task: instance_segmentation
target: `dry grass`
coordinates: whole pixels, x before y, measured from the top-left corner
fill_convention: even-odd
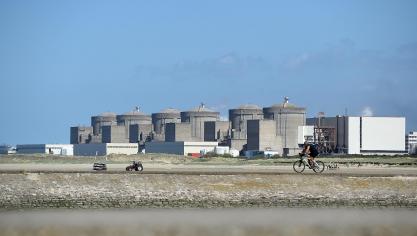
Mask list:
[[[274,166],[277,165],[288,165],[293,163],[298,158],[275,158],[271,159],[263,158],[258,159],[234,158],[217,157],[201,158],[196,158],[179,155],[165,154],[151,154],[125,155],[93,156],[80,157],[70,156],[61,156],[41,154],[32,154],[28,155],[0,155],[0,163],[36,163],[77,164],[85,164],[100,161],[105,161],[110,164],[113,163],[128,163],[134,160],[139,160],[145,163],[163,164],[202,165],[250,165]],[[417,166],[417,158],[405,156],[400,157],[376,156],[338,156],[336,157],[319,157],[319,159],[326,163],[335,163],[343,165],[392,165],[413,166]]]

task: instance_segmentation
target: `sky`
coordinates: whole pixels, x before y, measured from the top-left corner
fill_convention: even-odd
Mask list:
[[[307,108],[308,117],[316,116],[319,111],[329,116],[344,115],[361,116],[406,116],[406,131],[417,130],[417,0],[378,0],[258,1],[230,0],[194,1],[130,1],[82,0],[60,1],[0,0],[0,144],[69,143],[71,126],[90,125],[90,117],[105,112],[125,113],[138,105],[144,113],[151,114],[170,107],[187,111],[203,102],[227,119],[229,109],[248,103],[266,107],[283,101],[283,97],[288,96],[291,103]]]

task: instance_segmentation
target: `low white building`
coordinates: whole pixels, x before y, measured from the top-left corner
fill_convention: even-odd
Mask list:
[[[112,154],[133,155],[137,154],[139,150],[139,147],[137,143],[90,143],[88,144],[74,144],[74,155],[77,156],[103,156]]]
[[[174,142],[160,142],[157,141],[153,142],[149,142],[145,144],[146,153],[162,153],[182,155],[200,154],[204,154],[210,152],[214,152],[219,143],[215,142],[186,142],[182,141]]]
[[[406,135],[406,141],[405,139],[406,145],[406,149],[407,153],[412,154],[417,154],[417,133],[415,130],[414,132],[410,132],[410,133]]]
[[[362,117],[340,116],[336,117],[321,117],[318,123],[318,118],[311,118],[307,119],[307,125],[317,126],[320,122],[321,127],[330,127],[335,129],[335,145],[337,151],[349,154],[378,155],[387,155],[406,154],[405,147],[405,127],[406,121],[405,117]]]
[[[57,155],[63,155],[72,156],[73,154],[73,145],[71,144],[22,144],[16,146],[16,153],[19,154],[34,154],[39,153]]]

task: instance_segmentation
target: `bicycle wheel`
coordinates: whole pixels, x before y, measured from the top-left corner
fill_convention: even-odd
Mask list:
[[[300,160],[299,160],[295,162],[294,161],[293,167],[294,171],[298,173],[300,173],[304,171],[305,167],[305,163]]]
[[[316,161],[316,165],[313,169],[314,172],[318,173],[322,173],[324,171],[325,167],[324,163],[321,161]]]

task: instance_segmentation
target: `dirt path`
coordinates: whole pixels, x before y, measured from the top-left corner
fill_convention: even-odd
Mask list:
[[[220,165],[192,165],[170,164],[155,164],[144,164],[144,169],[143,174],[296,174],[290,165],[269,166],[255,165],[240,166]],[[357,176],[396,176],[400,175],[405,176],[417,176],[417,168],[409,167],[379,167],[364,166],[360,167],[341,167],[337,169],[327,169],[321,174],[328,175]],[[33,172],[76,172],[80,173],[87,172],[94,172],[92,169],[92,164],[0,164],[0,173]],[[108,170],[100,173],[118,173],[125,172],[125,168],[128,164],[107,164]],[[303,174],[315,174],[312,170],[306,169]]]

